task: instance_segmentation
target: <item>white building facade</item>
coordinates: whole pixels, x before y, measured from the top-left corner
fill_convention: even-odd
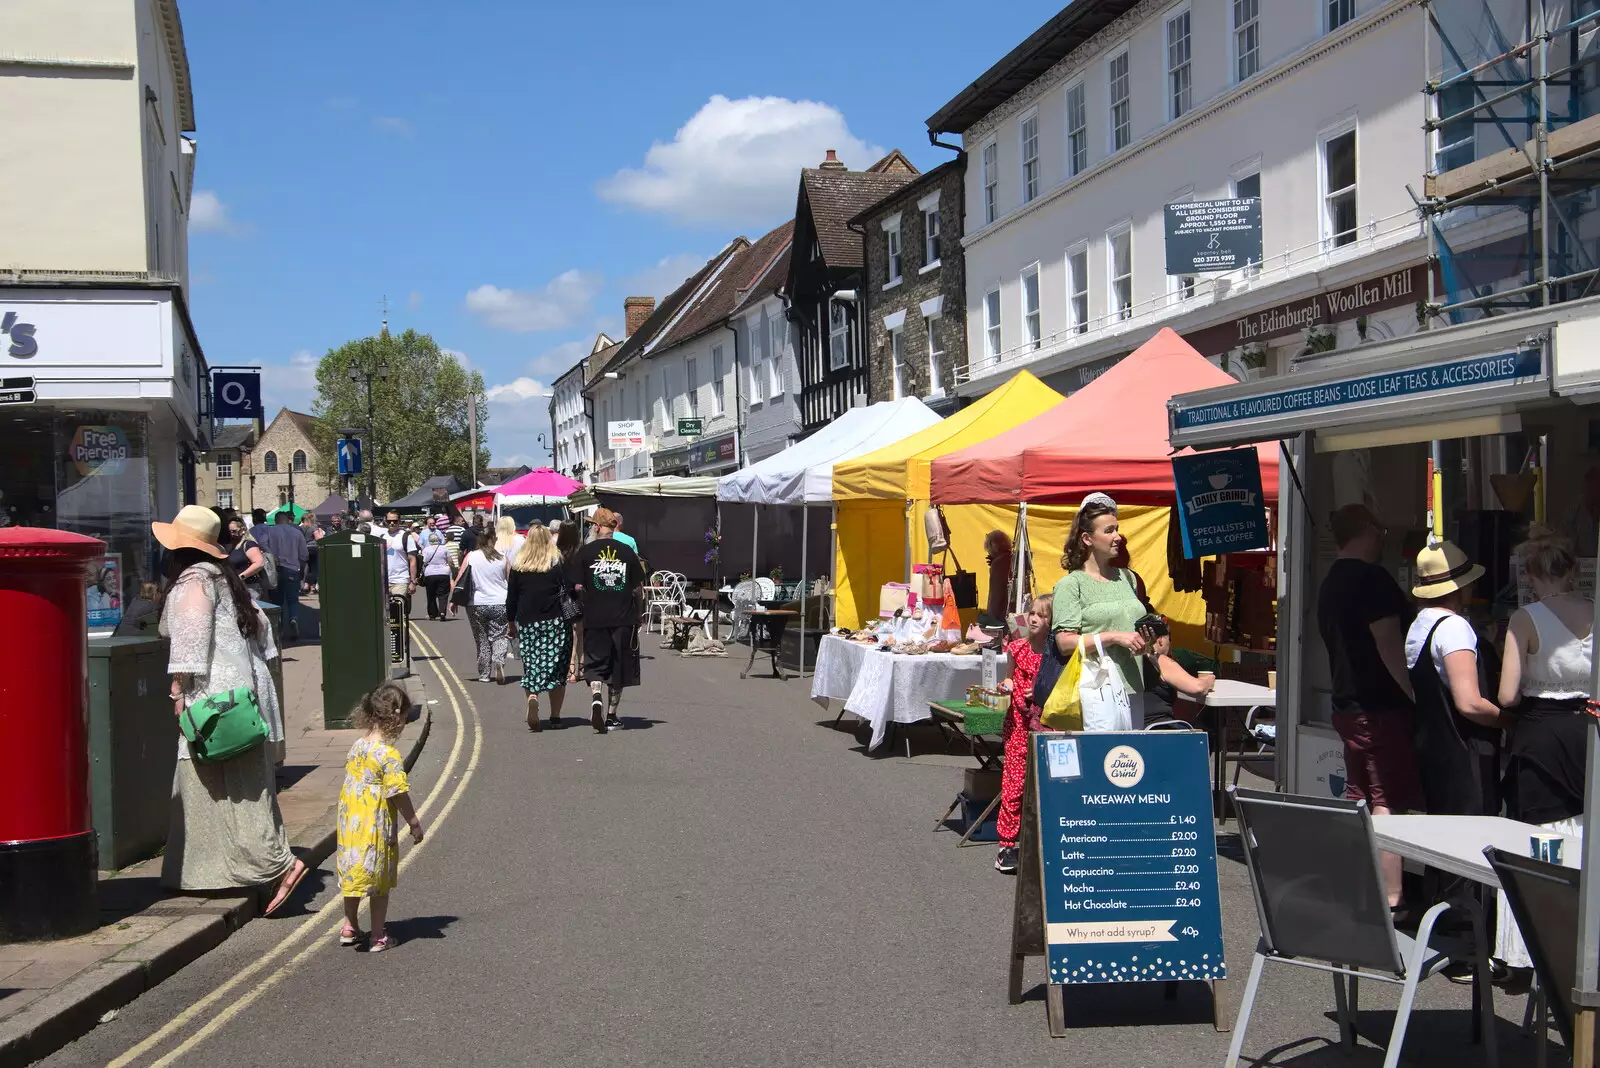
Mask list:
[[[0,378],[33,381],[34,402],[10,407],[0,435],[0,503],[9,524],[55,527],[100,537],[116,561],[125,595],[153,571],[150,520],[168,518],[194,495],[195,457],[207,447],[210,425],[206,364],[189,316],[187,230],[194,173],[194,107],[177,0],[20,0],[0,6],[0,101],[10,143],[28,148],[0,156],[0,235]]]
[[[1041,71],[1022,91],[1006,92],[997,83],[1023,69],[1013,54],[928,121],[931,133],[960,133],[966,153],[966,314],[970,369],[956,388],[965,395],[984,394],[1025,366],[1063,392],[1071,392],[1166,325],[1241,378],[1279,371],[1309,347],[1322,350],[1415,331],[1417,301],[1425,297],[1425,238],[1406,186],[1418,189],[1428,161],[1423,139],[1419,10],[1405,0],[1079,0],[1051,21],[1056,34],[1030,59]],[[1232,273],[1172,277],[1166,273],[1164,207],[1171,202],[1257,196],[1261,201],[1263,261]]]
[[[600,333],[590,354],[554,380],[550,405],[554,461],[554,468],[565,476],[587,482],[592,475],[594,460],[592,430],[583,393],[589,362],[614,344],[606,335]]]

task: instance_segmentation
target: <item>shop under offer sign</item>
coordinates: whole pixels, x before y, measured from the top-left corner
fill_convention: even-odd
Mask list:
[[[1254,447],[1173,457],[1172,464],[1185,557],[1189,559],[1269,547],[1268,525],[1260,476],[1259,455]]]
[[[1186,731],[1033,735],[1042,875],[1044,938],[1051,985],[1226,979],[1206,734]]]

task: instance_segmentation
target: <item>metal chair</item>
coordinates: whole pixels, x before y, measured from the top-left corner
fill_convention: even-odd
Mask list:
[[[1394,1068],[1399,1062],[1418,984],[1457,957],[1474,956],[1483,1003],[1479,1021],[1488,1065],[1496,1066],[1493,1002],[1488,970],[1488,947],[1482,915],[1471,910],[1476,949],[1469,949],[1433,930],[1450,903],[1435,904],[1424,915],[1415,938],[1395,930],[1366,803],[1231,788],[1261,932],[1224,1068],[1235,1068],[1239,1061],[1264,966],[1269,962],[1332,973],[1342,1042],[1353,1049],[1356,1038],[1354,1019],[1360,978],[1401,986],[1401,996],[1384,1058],[1384,1068]]]
[[[664,631],[664,619],[668,614],[681,615],[686,602],[686,579],[681,575],[668,571],[657,571],[651,575],[645,591],[647,618],[646,630],[652,629],[652,620],[656,625],[654,629]]]
[[[744,580],[735,585],[731,598],[733,608],[731,636],[733,641],[738,642],[750,638],[751,627],[749,612],[760,608],[761,588],[755,580]]]
[[[1255,727],[1271,724],[1275,727],[1275,708],[1262,706],[1249,709],[1244,721],[1244,740],[1242,744],[1256,746],[1254,751],[1243,750],[1229,751],[1224,754],[1224,762],[1231,760],[1234,767],[1231,783],[1237,787],[1242,767],[1250,764],[1254,773],[1266,778],[1276,778],[1275,734],[1270,741],[1266,736],[1256,733]],[[1265,772],[1257,769],[1262,767],[1268,768]]]

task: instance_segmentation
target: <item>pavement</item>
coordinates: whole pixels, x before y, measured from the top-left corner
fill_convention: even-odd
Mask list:
[[[430,742],[410,777],[429,829],[422,846],[405,846],[389,917],[398,946],[377,958],[335,945],[338,903],[325,866],[291,917],[250,926],[44,1062],[52,1068],[219,1063],[234,1068],[310,1063],[352,1048],[396,1066],[500,1065],[665,1066],[868,1066],[1221,1065],[1230,1036],[1214,1030],[1206,986],[1186,983],[1171,1001],[1160,984],[1074,987],[1067,991],[1068,1038],[1048,1038],[1040,959],[1029,961],[1022,1005],[1006,1001],[1014,881],[993,871],[991,848],[957,848],[955,832],[933,829],[970,760],[945,754],[932,731],[910,730],[914,755],[867,756],[858,733],[809,701],[807,680],[738,679],[744,659],[678,659],[646,639],[645,686],[626,693],[623,732],[592,733],[579,690],[561,731],[527,732],[519,688],[467,682],[474,660],[465,623],[417,624],[443,659],[422,658],[420,671],[441,685]],[[1306,1067],[1379,1065],[1397,994],[1375,983],[1363,984],[1357,1049],[1340,1049],[1327,976],[1281,967],[1265,978],[1245,1046],[1247,1064]],[[1482,1061],[1468,1034],[1469,989],[1436,978],[1421,985],[1406,1047],[1407,1064],[1455,1068]],[[1236,836],[1225,832],[1219,844],[1225,944],[1234,979],[1225,997],[1231,1017],[1258,932]],[[1526,999],[1497,996],[1500,1065],[1533,1064],[1533,1044],[1518,1032]]]
[[[0,1065],[24,1063],[42,1056],[94,1027],[103,1015],[125,1005],[215,947],[257,916],[270,897],[271,887],[229,893],[171,893],[158,885],[162,861],[160,855],[119,870],[99,874],[100,927],[85,935],[57,941],[0,945]],[[323,730],[321,647],[313,640],[286,644],[282,662],[286,757],[278,770],[279,804],[293,852],[314,868],[333,852],[334,818],[347,752],[361,730]],[[397,746],[411,766],[428,736],[430,718],[427,688],[420,673],[405,681],[421,715],[407,727]],[[317,618],[314,598],[307,607],[310,623]]]

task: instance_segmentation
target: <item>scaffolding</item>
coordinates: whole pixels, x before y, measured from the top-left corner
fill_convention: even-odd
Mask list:
[[[1600,172],[1600,54],[1600,0],[1418,0],[1425,16],[1424,72],[1425,178],[1420,198],[1412,191],[1428,234],[1431,269],[1424,312],[1451,323],[1558,303],[1600,293],[1600,218],[1590,219]],[[1501,23],[1521,15],[1517,43],[1506,36]]]

